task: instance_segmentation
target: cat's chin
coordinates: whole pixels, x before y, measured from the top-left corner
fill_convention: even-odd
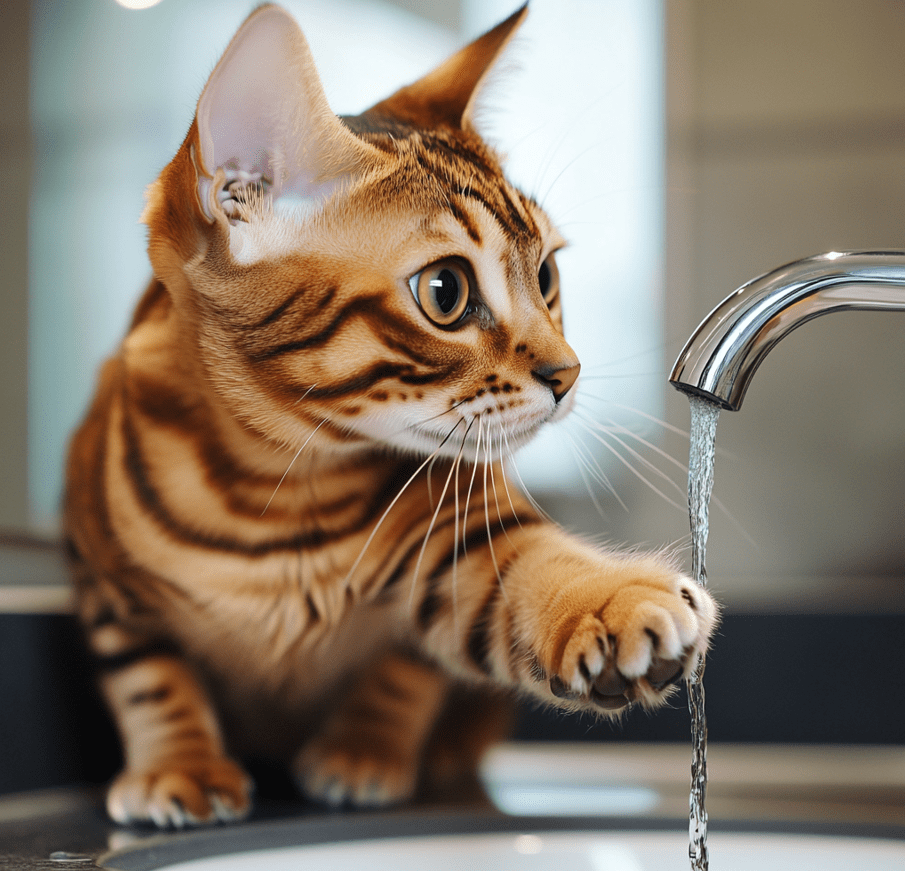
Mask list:
[[[574,390],[560,403],[548,409],[536,409],[534,414],[522,414],[519,419],[506,421],[495,415],[462,416],[458,422],[444,428],[437,426],[412,425],[400,430],[398,426],[391,428],[389,437],[382,432],[382,421],[363,435],[395,450],[428,458],[460,459],[467,463],[480,463],[504,460],[531,442],[546,426],[563,420],[573,410]]]
[[[516,430],[504,430],[495,426],[488,435],[486,426],[479,436],[476,426],[470,427],[467,432],[464,426],[453,432],[416,432],[407,434],[403,439],[395,439],[387,446],[404,453],[412,453],[423,458],[443,458],[453,460],[459,459],[468,464],[475,464],[505,460],[534,439],[544,426],[544,421]]]

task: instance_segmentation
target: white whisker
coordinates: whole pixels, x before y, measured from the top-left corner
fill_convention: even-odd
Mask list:
[[[460,418],[433,453],[426,458],[410,477],[390,503],[381,516],[371,532],[362,549],[346,576],[343,586],[348,586],[349,581],[361,562],[370,545],[387,516],[406,490],[420,473],[439,453],[463,420]]]
[[[557,182],[587,154],[600,148],[599,143],[595,142],[588,146],[577,154],[573,155],[565,164],[549,184],[545,193],[539,198],[539,202],[546,202]],[[598,197],[592,197],[592,201]]]
[[[483,488],[485,521],[487,534],[488,543],[493,564],[503,598],[508,602],[508,598],[506,593],[495,552],[491,530],[489,515],[489,501],[487,491],[487,487],[488,467],[493,454],[488,452],[491,442],[489,435],[485,442],[484,470],[483,477]]]
[[[274,490],[263,509],[260,516],[263,517],[276,495],[280,487],[286,478],[294,464],[302,452],[320,428],[330,419],[325,417],[309,435],[295,454],[289,464],[276,486]]]
[[[619,432],[634,439],[649,449],[653,451],[687,475],[687,466],[673,457],[666,451],[627,428],[610,420],[610,426],[617,428]],[[591,395],[586,394],[587,398],[591,398],[610,403],[614,407],[631,412],[656,424],[666,430],[687,440],[689,436],[688,432],[667,422],[633,407],[625,405]],[[715,508],[722,512],[747,542],[756,548],[757,544],[741,523],[722,501],[714,495],[711,500]],[[732,457],[731,452],[723,451],[717,446],[716,450],[718,455]],[[673,485],[677,491],[683,492],[679,485]],[[602,431],[609,433],[609,429],[601,427]],[[595,425],[602,426],[595,421]]]
[[[453,610],[453,635],[458,638],[458,581],[457,574],[460,518],[459,507],[459,472],[464,449],[469,433],[474,422],[474,418],[472,418],[463,436],[460,447],[453,465],[454,479],[454,504],[455,518],[451,597]]]
[[[606,398],[584,393],[581,398],[594,399],[598,401],[607,403],[616,408],[633,413],[644,419],[656,424],[665,430],[681,436],[687,440],[689,437],[689,432],[673,425],[661,419],[633,407],[622,404]]]
[[[436,508],[426,531],[413,574],[407,606],[409,611],[411,610],[418,578],[428,542],[443,504],[450,482],[457,469],[457,465],[455,460],[451,465]],[[458,520],[458,514],[456,514],[456,523]]]
[[[428,466],[426,478],[428,497],[428,501],[431,508],[434,508],[434,502],[432,490],[432,472],[435,464],[440,454],[435,454]]]
[[[685,506],[677,502],[668,496],[663,492],[651,481],[644,476],[630,463],[608,442],[597,431],[580,418],[577,414],[575,417],[581,424],[592,438],[596,439],[599,442],[621,463],[652,490],[669,504],[681,510],[685,510]],[[663,474],[660,470],[656,470],[659,475]],[[639,458],[643,460],[636,452],[634,452]],[[671,480],[670,483],[675,484]]]
[[[512,543],[508,533],[503,523],[498,496],[498,493],[495,480],[494,467],[497,464],[492,461],[492,455],[491,453],[490,474],[491,488],[493,492],[498,519],[505,535],[508,540]],[[500,465],[502,465],[502,436],[500,436],[500,445],[499,449]]]
[[[315,383],[308,388],[303,395],[296,400],[294,404],[297,404],[305,399],[316,387],[318,383]]]
[[[402,434],[412,430],[424,430],[429,435],[439,435],[436,430],[428,427],[430,423],[438,420],[447,415],[455,412],[462,405],[469,401],[466,399],[457,403],[444,411],[426,418],[422,420],[408,423],[382,436],[383,442],[392,443],[395,438]]]
[[[571,448],[580,474],[591,501],[601,518],[605,520],[606,516],[591,486],[585,466],[585,461],[581,456],[578,451],[575,440],[569,437]]]
[[[527,487],[519,471],[515,458],[514,453],[510,452],[510,459],[512,463],[512,468],[518,481],[519,485],[521,491],[532,507],[541,517],[550,522],[555,522],[545,510],[540,505],[530,492]]]
[[[652,371],[650,372],[639,372],[623,373],[604,375],[586,375],[582,374],[581,378],[583,382],[598,380],[612,381],[617,380],[628,380],[640,378],[645,378],[656,377],[662,374],[658,371]],[[601,401],[609,401],[605,399]]]
[[[577,463],[587,486],[588,482],[586,475],[590,475],[599,485],[612,495],[626,513],[628,509],[588,447],[566,431],[565,436],[569,439]],[[588,491],[593,503],[597,504],[595,495],[588,486]],[[603,512],[599,511],[603,517]]]
[[[537,179],[533,189],[538,192],[541,186],[545,183],[545,177],[552,166],[562,146],[573,135],[578,124],[588,117],[587,112],[600,105],[604,100],[609,98],[608,95],[601,95],[587,106],[574,113],[567,123],[563,123],[561,135],[548,146],[547,153],[542,160],[538,162]],[[562,170],[551,183],[546,186],[546,193],[542,196],[535,197],[538,203],[545,203],[556,183],[562,175]],[[570,167],[577,158],[568,161],[565,168]],[[577,156],[583,156],[584,152]]]
[[[511,460],[512,456],[512,451],[509,443],[508,434],[502,425],[500,429],[501,437],[501,456],[502,454],[502,440],[505,439],[506,445],[506,458],[501,458],[500,464],[504,487],[514,517],[518,525],[522,527],[517,511],[513,503],[505,467],[507,460]]]
[[[611,438],[627,451],[629,455],[638,461],[642,466],[648,470],[654,475],[660,478],[679,494],[684,497],[686,492],[685,489],[672,479],[668,475],[621,438],[612,430],[604,430]],[[680,468],[682,468],[682,464],[674,460]]]
[[[642,445],[652,451],[677,468],[687,477],[688,471],[687,466],[656,445],[625,427],[611,420],[607,423],[617,431],[629,437],[634,439]]]
[[[473,464],[472,475],[469,484],[464,511],[462,533],[463,555],[467,557],[466,531],[467,533],[467,518],[470,500],[478,466],[478,462],[479,454],[483,437],[483,416],[478,416],[478,431],[476,439],[475,454],[475,459]]]

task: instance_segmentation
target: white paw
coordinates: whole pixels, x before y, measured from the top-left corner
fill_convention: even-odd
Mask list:
[[[619,711],[635,701],[653,708],[666,698],[671,687],[692,671],[699,655],[705,651],[716,621],[717,608],[709,595],[690,580],[679,577],[672,590],[644,584],[629,584],[621,588],[596,612],[585,613],[562,624],[564,636],[551,647],[561,651],[558,662],[552,663],[548,690],[557,698],[580,707],[591,706],[609,712]]]

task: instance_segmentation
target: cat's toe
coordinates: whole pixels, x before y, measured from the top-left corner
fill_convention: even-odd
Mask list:
[[[568,636],[554,632],[547,650],[560,650],[559,662],[554,661],[547,674],[547,689],[561,707],[593,709],[606,714],[615,714],[635,702],[649,708],[657,707],[668,697],[671,687],[690,673],[699,656],[705,651],[717,620],[717,608],[711,597],[687,578],[675,575],[656,585],[637,583],[627,584],[612,595],[600,611],[566,619],[561,625],[568,627]]]
[[[110,787],[107,797],[107,812],[115,822],[125,825],[148,823],[164,829],[177,829],[237,821],[244,818],[250,812],[252,783],[243,770],[229,759],[212,759],[181,764],[169,763],[144,771],[126,771],[119,775]]]
[[[295,776],[301,790],[308,798],[331,807],[351,806],[365,808],[387,807],[407,801],[414,792],[417,771],[415,761],[404,759],[393,754],[380,755],[373,747],[346,747],[328,742],[313,741],[299,753],[294,766]]]

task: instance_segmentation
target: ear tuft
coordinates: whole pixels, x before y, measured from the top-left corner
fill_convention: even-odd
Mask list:
[[[326,198],[337,185],[363,170],[374,157],[374,150],[351,133],[330,110],[307,42],[293,18],[279,6],[265,5],[253,12],[242,25],[212,73],[199,100],[196,116],[203,174],[200,184],[200,200],[209,216],[217,203],[228,216],[235,205],[233,193],[249,187],[277,198],[288,194],[297,199]],[[225,187],[211,193],[210,187],[218,170],[224,171]]]

